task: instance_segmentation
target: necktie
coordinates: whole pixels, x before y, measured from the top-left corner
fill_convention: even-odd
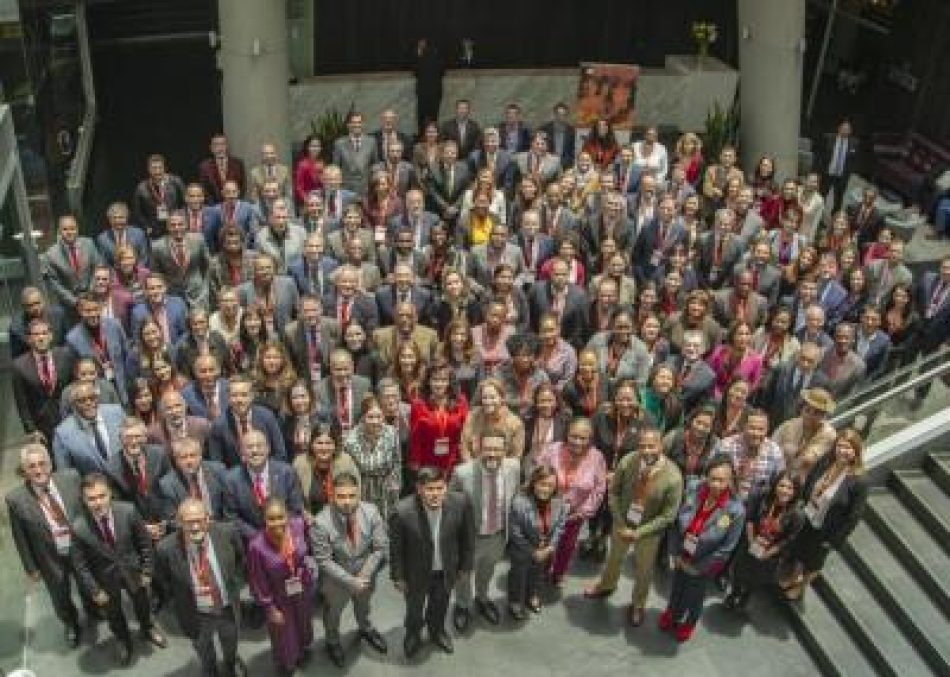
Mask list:
[[[175,262],[183,269],[186,268],[188,263],[187,254],[183,241],[175,241],[173,246]]]
[[[114,549],[116,545],[116,541],[114,533],[107,516],[99,518],[98,523],[103,539],[109,547]]]
[[[355,152],[358,153],[360,152],[361,141],[360,137],[354,137],[353,143]]]
[[[350,428],[350,415],[348,397],[348,389],[346,385],[338,387],[337,396],[338,413],[340,418],[341,425],[345,428]]]
[[[344,299],[341,305],[341,315],[340,322],[344,329],[347,327],[350,322],[350,300]]]
[[[941,282],[936,287],[930,303],[927,310],[926,315],[927,319],[931,319],[941,307],[950,289],[950,285],[946,283]]]
[[[255,475],[253,483],[253,489],[255,500],[259,506],[263,506],[267,497],[264,482],[264,478],[262,472]]]
[[[93,434],[96,447],[98,452],[103,460],[108,459],[108,445],[106,441],[99,430],[98,421],[95,420],[91,422],[91,430]]]
[[[346,516],[347,526],[347,540],[350,547],[355,547],[358,541],[357,520],[355,514],[350,514]]]
[[[227,177],[227,162],[226,158],[219,158],[217,161],[217,166],[219,174],[222,180],[225,180]]]
[[[55,373],[55,367],[51,355],[47,354],[39,357],[40,371],[40,377],[44,388],[50,396],[55,392],[55,384],[56,380]]]
[[[454,193],[455,178],[454,175],[454,167],[447,167],[447,179],[446,184],[447,194],[450,198]]]
[[[143,452],[138,459],[138,471],[137,475],[138,483],[138,488],[140,495],[145,496],[148,492],[147,460]]]
[[[498,485],[496,473],[489,473],[488,478],[487,507],[486,530],[489,535],[496,533],[500,527],[498,523]]]
[[[188,475],[189,494],[191,498],[203,500],[198,473]]]
[[[78,253],[77,248],[75,244],[68,244],[67,249],[71,267],[75,273],[78,273],[80,269],[80,262]]]
[[[223,598],[215,576],[211,567],[206,543],[203,543],[198,546],[198,576],[199,584],[207,590],[211,597],[213,602],[214,608],[220,608],[223,602]]]
[[[241,430],[242,436],[249,434],[250,428],[249,416],[241,419]]]
[[[200,215],[200,211],[196,210],[190,210],[190,228],[191,232],[201,232]]]
[[[41,487],[38,491],[38,499],[57,525],[64,526],[68,526],[68,520],[62,507],[59,502],[52,493],[49,486]]]

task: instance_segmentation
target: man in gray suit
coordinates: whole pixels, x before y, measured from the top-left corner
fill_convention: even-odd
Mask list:
[[[252,202],[257,202],[262,199],[263,189],[266,182],[275,181],[278,186],[278,194],[288,200],[293,200],[293,178],[289,167],[281,162],[275,144],[271,142],[267,142],[261,145],[261,163],[251,168],[248,183],[248,199]]]
[[[826,351],[819,367],[820,372],[830,381],[828,389],[838,402],[844,400],[864,378],[866,373],[865,361],[853,350],[855,342],[855,327],[847,323],[842,323],[835,327],[833,348]]]
[[[300,261],[303,255],[304,245],[307,239],[307,232],[304,227],[290,221],[290,205],[284,198],[278,198],[273,204],[268,220],[268,225],[258,232],[255,242],[256,249],[271,256],[277,264],[277,272],[281,275],[286,275],[290,267]]]
[[[400,198],[404,198],[409,189],[420,186],[414,164],[404,159],[404,144],[400,141],[395,141],[389,144],[386,157],[372,167],[373,174],[380,172],[388,174],[391,188]]]
[[[255,259],[253,280],[241,284],[239,288],[239,298],[244,307],[253,302],[258,304],[265,310],[265,323],[270,333],[275,334],[295,317],[299,296],[295,282],[288,276],[275,274],[277,264],[269,254],[259,253]]]
[[[519,489],[520,463],[514,458],[509,458],[508,442],[504,434],[488,431],[481,436],[481,455],[458,466],[455,470],[450,489],[467,495],[472,507],[473,520],[469,523],[473,531],[473,571],[461,576],[455,586],[456,604],[453,613],[453,625],[461,633],[470,625],[470,611],[473,577],[475,592],[474,604],[479,613],[493,626],[500,622],[499,608],[488,598],[488,590],[496,565],[504,557],[508,530],[508,517],[513,500]]]
[[[120,430],[126,414],[119,404],[99,404],[99,395],[96,386],[91,383],[82,383],[73,388],[71,395],[74,412],[55,428],[52,446],[57,469],[74,468],[83,476],[93,472],[106,473],[108,460],[122,449]]]
[[[363,398],[372,391],[369,379],[354,374],[353,356],[345,349],[337,348],[330,354],[329,376],[325,377],[316,385],[315,395],[324,415],[336,420],[345,433],[361,419]]]
[[[535,177],[543,188],[553,181],[559,178],[561,171],[561,162],[558,156],[548,152],[546,135],[542,132],[534,134],[531,144],[531,150],[525,152],[517,153],[514,158],[518,173],[519,179],[529,176]]]
[[[93,241],[89,238],[79,236],[79,227],[76,217],[69,213],[60,217],[58,221],[59,238],[41,255],[41,264],[42,274],[54,304],[61,304],[69,319],[68,325],[75,321],[77,314],[75,309],[80,295],[90,289],[92,273],[96,266],[102,263],[101,256]]]
[[[360,501],[359,479],[346,471],[333,477],[333,500],[319,512],[310,527],[309,538],[315,560],[320,570],[324,598],[323,617],[326,639],[326,650],[331,661],[340,668],[344,663],[344,655],[340,640],[339,628],[341,615],[348,602],[352,599],[360,637],[380,653],[387,653],[388,647],[383,636],[372,624],[369,618],[371,597],[376,585],[376,578],[387,558],[389,543],[386,527],[378,510],[372,503]]]
[[[210,265],[210,258],[204,236],[198,233],[189,232],[184,210],[176,210],[170,214],[167,224],[168,234],[154,243],[151,256],[152,270],[163,275],[170,293],[185,300],[189,308],[208,307],[209,299],[208,273]]]
[[[367,192],[370,172],[370,168],[377,155],[376,140],[371,136],[363,135],[363,114],[354,110],[347,115],[346,124],[349,132],[348,136],[335,140],[333,148],[333,164],[339,166],[341,170],[343,187],[365,197]]]
[[[513,274],[516,278],[522,274],[524,257],[519,246],[509,241],[509,230],[507,225],[496,222],[492,227],[488,242],[474,247],[471,254],[469,276],[487,290],[492,287],[495,268],[500,264],[505,264],[511,267]]]

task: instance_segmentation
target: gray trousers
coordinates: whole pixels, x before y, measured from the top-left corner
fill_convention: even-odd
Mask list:
[[[322,590],[324,599],[323,606],[323,618],[325,637],[327,644],[340,644],[340,635],[339,630],[342,613],[348,603],[352,598],[354,614],[358,627],[362,630],[369,629],[372,625],[369,619],[371,597],[375,587],[373,583],[365,592],[355,593],[345,586],[326,577],[323,583]]]
[[[472,585],[474,580],[475,598],[483,601],[488,599],[488,589],[497,563],[503,559],[506,545],[505,532],[501,531],[497,534],[490,536],[484,536],[476,535],[473,556],[473,571],[459,581],[455,587],[456,605],[467,609],[472,603]]]
[[[233,607],[229,606],[217,614],[198,613],[199,626],[197,635],[192,638],[192,644],[200,659],[202,676],[206,677],[218,674],[216,649],[213,636],[218,635],[222,650],[225,675],[233,672],[237,654],[238,636],[238,623]]]

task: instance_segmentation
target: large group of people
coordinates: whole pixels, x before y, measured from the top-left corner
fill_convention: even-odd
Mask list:
[[[872,190],[826,220],[822,184],[837,186],[850,161],[847,123],[814,173],[778,182],[771,157],[741,168],[732,146],[709,158],[692,132],[666,149],[652,126],[630,143],[620,143],[606,119],[580,144],[562,103],[551,121],[532,132],[512,103],[497,126],[482,126],[462,99],[450,121],[427,123],[415,144],[388,110],[372,134],[354,110],[342,139],[306,138],[293,165],[283,164],[271,143],[249,171],[216,134],[193,182],[184,183],[154,154],[130,203],[114,202],[98,225],[64,213],[42,261],[45,288],[28,287],[11,326],[15,402],[29,440],[20,453],[24,483],[7,496],[13,534],[27,576],[45,584],[71,647],[82,641],[74,587],[89,623],[106,619],[126,665],[134,646],[121,599],[128,595],[144,640],[166,646],[155,610],[168,609],[194,646],[204,675],[244,674],[238,650],[242,622],[267,626],[277,670],[290,675],[307,657],[319,608],[327,656],[343,666],[340,617],[351,600],[362,641],[386,653],[387,640],[372,622],[371,602],[383,569],[406,600],[404,655],[417,655],[425,628],[430,641],[450,654],[454,645],[445,623],[464,633],[477,616],[491,625],[541,612],[580,555],[606,564],[583,593],[592,600],[613,594],[630,548],[635,572],[629,624],[641,626],[657,569],[669,569],[670,594],[658,624],[682,643],[692,637],[710,585],[719,584],[737,611],[760,588],[797,600],[859,519],[867,496],[861,433],[829,424],[837,404],[862,385],[944,344],[950,323],[950,260],[916,278],[903,261],[904,243],[883,225]],[[491,599],[491,580],[503,559],[510,561],[504,609]]]

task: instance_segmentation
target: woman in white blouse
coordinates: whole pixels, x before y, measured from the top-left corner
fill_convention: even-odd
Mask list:
[[[665,181],[668,171],[668,152],[664,145],[658,142],[658,133],[656,127],[651,126],[646,129],[644,139],[633,144],[634,158],[634,164],[640,168],[642,172],[648,172],[654,175],[659,183]]]

